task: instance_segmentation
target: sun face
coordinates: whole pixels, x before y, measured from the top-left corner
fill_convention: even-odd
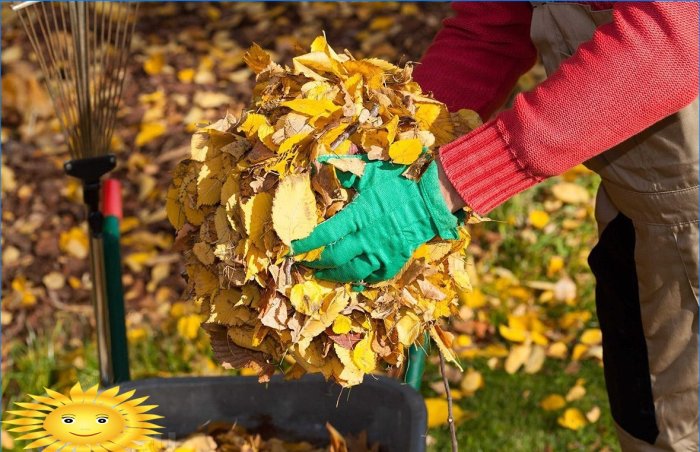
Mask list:
[[[89,451],[94,450],[123,450],[149,438],[147,436],[159,433],[152,429],[163,428],[148,421],[163,417],[153,414],[146,414],[156,405],[141,405],[148,397],[130,399],[134,390],[119,394],[118,386],[99,393],[97,385],[84,392],[79,383],[70,390],[70,398],[46,388],[48,397],[30,395],[37,403],[15,403],[26,410],[13,410],[7,412],[19,417],[2,422],[18,426],[8,430],[11,432],[24,433],[18,440],[34,440],[25,449],[42,447],[45,452],[54,452],[66,446],[66,450]]]
[[[114,441],[123,432],[126,425],[125,420],[119,412],[109,407],[83,403],[84,404],[73,404],[57,408],[46,416],[43,426],[46,431],[58,440],[66,443],[85,444],[94,444]]]

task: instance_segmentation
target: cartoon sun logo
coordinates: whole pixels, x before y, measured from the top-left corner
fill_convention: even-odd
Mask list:
[[[119,451],[136,446],[138,442],[149,440],[148,435],[159,434],[154,430],[163,427],[149,422],[162,416],[146,413],[158,405],[141,405],[148,397],[129,399],[135,394],[133,390],[119,394],[119,387],[114,387],[98,393],[97,384],[84,392],[78,382],[70,391],[70,397],[46,388],[47,396],[30,395],[37,403],[15,403],[26,410],[12,410],[6,412],[18,417],[2,422],[16,426],[9,432],[24,433],[18,440],[34,440],[24,448],[43,448],[43,452],[51,452],[61,450],[82,452],[87,451]]]

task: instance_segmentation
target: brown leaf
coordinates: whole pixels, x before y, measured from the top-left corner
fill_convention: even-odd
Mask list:
[[[228,327],[222,325],[210,323],[203,323],[202,328],[208,333],[214,357],[225,369],[234,369],[249,368],[258,373],[260,382],[268,382],[275,369],[274,366],[267,361],[272,357],[259,351],[254,351],[235,345],[230,339],[228,333]]]
[[[326,422],[326,429],[328,430],[330,437],[330,441],[329,452],[348,452],[347,445],[343,437],[330,423]]]
[[[266,307],[260,309],[261,311],[259,317],[262,324],[271,328],[281,331],[287,329],[288,307],[285,299],[276,291],[274,287],[268,287],[264,292],[261,299],[261,304]]]
[[[348,349],[352,349],[356,343],[362,339],[362,333],[357,333],[351,332],[339,335],[334,333],[330,328],[326,332],[328,336],[331,340],[339,345],[344,348]]]
[[[411,180],[416,181],[420,180],[423,174],[430,164],[434,159],[433,155],[429,152],[425,152],[405,170],[402,174],[405,177]]]

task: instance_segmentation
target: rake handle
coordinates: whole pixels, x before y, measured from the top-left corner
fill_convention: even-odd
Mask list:
[[[111,350],[110,317],[104,256],[103,226],[104,218],[99,208],[101,183],[100,178],[116,166],[116,158],[112,153],[101,156],[70,160],[64,164],[64,169],[67,174],[81,180],[83,184],[83,200],[86,205],[90,240],[89,244],[90,266],[92,281],[92,297],[96,320],[98,360],[101,385],[106,387],[115,383],[115,376]]]

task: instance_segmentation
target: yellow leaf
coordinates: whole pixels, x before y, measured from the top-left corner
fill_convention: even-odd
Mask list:
[[[253,196],[247,202],[239,204],[243,214],[243,221],[246,232],[251,242],[261,249],[265,249],[263,238],[266,227],[269,227],[272,211],[272,197],[270,193],[262,192]]]
[[[341,108],[340,106],[334,104],[331,100],[325,99],[318,100],[312,99],[305,99],[301,98],[299,99],[295,99],[281,103],[281,106],[287,107],[296,112],[313,117],[321,115],[333,113]]]
[[[129,329],[127,332],[127,339],[130,345],[136,344],[142,342],[147,336],[147,331],[142,326],[137,328]]]
[[[282,154],[292,149],[296,145],[308,138],[310,134],[307,131],[302,133],[298,133],[288,138],[279,146],[278,153]]]
[[[227,178],[221,189],[220,198],[220,202],[227,210],[231,210],[237,204],[240,191],[239,175],[235,173],[231,173]]]
[[[352,386],[362,382],[364,374],[355,364],[352,358],[352,351],[343,347],[336,343],[334,343],[334,350],[341,364],[340,369],[334,372],[341,385]]]
[[[333,323],[332,329],[335,334],[343,334],[348,333],[351,329],[352,323],[349,317],[342,315],[338,315],[335,319]]]
[[[467,347],[471,346],[473,342],[470,336],[469,336],[465,334],[459,334],[456,338],[454,342],[457,347]]]
[[[564,314],[559,320],[559,325],[562,329],[579,328],[586,322],[591,318],[591,312],[587,311],[572,311]]]
[[[88,236],[84,229],[78,226],[75,226],[67,231],[61,232],[61,236],[59,238],[58,245],[61,250],[79,259],[85,259],[88,254]]]
[[[437,104],[418,104],[417,107],[415,117],[420,127],[425,130],[430,130],[433,124],[439,116],[443,107]]]
[[[376,354],[372,351],[371,344],[371,334],[367,334],[363,339],[358,342],[352,352],[352,357],[353,361],[360,370],[366,373],[371,373],[376,367]]]
[[[525,363],[524,371],[529,374],[533,374],[540,371],[544,363],[546,355],[544,347],[538,345],[534,345],[530,354],[530,355]]]
[[[135,139],[135,145],[139,147],[143,146],[148,143],[163,135],[166,131],[165,125],[159,122],[150,122],[141,124],[140,130]]]
[[[486,299],[483,293],[480,289],[475,289],[470,292],[464,292],[458,290],[458,295],[461,302],[472,309],[476,309],[482,307],[486,305]]]
[[[144,62],[143,67],[145,72],[150,75],[155,75],[160,74],[165,64],[165,60],[162,53],[158,52],[153,54],[147,58]]]
[[[359,177],[363,175],[366,164],[363,160],[356,158],[333,158],[327,160],[327,163],[331,165],[340,171],[349,172]]]
[[[186,269],[189,277],[194,281],[195,293],[197,297],[209,296],[214,290],[219,288],[219,282],[218,278],[204,267],[198,264],[196,265],[188,265]]]
[[[448,420],[448,403],[446,399],[442,398],[426,398],[425,403],[428,415],[428,428],[432,428],[447,424]],[[464,418],[467,414],[457,405],[453,403],[453,411],[454,421],[458,422]]]
[[[527,336],[527,332],[525,330],[518,328],[512,328],[506,325],[501,324],[499,327],[499,331],[502,337],[512,342],[524,342]]]
[[[298,262],[302,261],[311,262],[319,259],[322,253],[326,246],[323,246],[305,253],[296,254],[291,258]]]
[[[258,134],[258,130],[261,126],[265,126],[269,127],[270,125],[267,119],[264,115],[248,112],[242,124],[238,127],[238,131],[243,131],[248,139],[252,138]]]
[[[554,358],[561,359],[565,359],[568,353],[568,349],[565,343],[561,342],[555,342],[549,346],[547,352],[547,356]]]
[[[389,143],[393,143],[393,142],[396,137],[398,129],[399,117],[398,115],[394,115],[391,120],[386,123],[384,127],[386,128],[387,132],[387,139]]]
[[[551,394],[546,397],[540,402],[540,406],[543,410],[548,411],[553,411],[558,410],[562,408],[566,405],[566,401],[561,395],[555,394]]]
[[[456,112],[450,113],[451,118],[454,125],[455,138],[464,135],[482,125],[483,123],[477,112],[466,109],[461,109]]]
[[[393,162],[398,164],[409,165],[415,161],[418,158],[422,151],[422,144],[419,138],[411,138],[413,139],[408,139],[397,141],[391,144],[389,150],[389,155]]]
[[[177,328],[179,334],[183,337],[191,340],[196,338],[198,333],[201,321],[200,317],[196,314],[189,314],[191,315],[184,316],[178,319]]]
[[[395,22],[395,18],[391,16],[380,16],[382,17],[377,17],[372,20],[368,26],[369,30],[377,31],[378,30],[384,30],[388,29],[393,26]]]
[[[310,316],[317,313],[321,307],[322,297],[321,287],[314,281],[305,281],[292,287],[289,298],[294,308],[301,313]]]
[[[463,369],[457,360],[453,350],[452,349],[452,333],[444,331],[438,326],[434,324],[430,327],[429,334],[442,353],[446,361],[452,363],[461,370]]]
[[[600,329],[596,328],[592,329],[588,329],[583,332],[580,338],[580,343],[587,345],[596,345],[602,343],[602,333]]]
[[[590,195],[584,187],[573,183],[566,182],[562,182],[552,186],[552,193],[557,199],[565,203],[574,204],[584,204],[590,201]]]
[[[372,90],[378,90],[382,85],[384,78],[384,70],[380,67],[367,60],[351,60],[343,63],[343,67],[351,74],[361,74],[367,87]]]
[[[529,357],[531,353],[531,346],[527,344],[523,344],[512,347],[508,356],[505,362],[504,367],[507,373],[514,374],[526,362]]]
[[[213,251],[209,245],[203,242],[197,242],[193,247],[193,251],[195,255],[199,260],[199,261],[205,265],[211,265],[214,261],[215,257]]]
[[[258,44],[254,43],[246,52],[243,59],[250,69],[257,74],[261,72],[268,67],[271,62],[271,58],[269,54],[262,49]]]
[[[541,210],[534,210],[529,213],[529,223],[533,226],[538,229],[543,229],[549,222],[549,215],[545,212]]]
[[[588,350],[588,346],[581,344],[576,344],[574,347],[572,354],[572,360],[575,361],[579,361]]]
[[[431,140],[434,140],[435,144],[441,146],[455,139],[455,132],[453,123],[449,113],[444,105],[440,105],[439,116],[433,121],[429,131],[432,135],[432,137],[428,137],[427,142],[423,145],[432,146]],[[424,132],[426,131],[420,131],[419,136]]]
[[[420,319],[412,311],[407,311],[396,324],[399,342],[403,345],[407,347],[413,344],[419,336],[420,330]]]
[[[564,266],[564,259],[560,256],[552,256],[549,261],[547,269],[547,276],[551,278],[557,274]]]
[[[586,390],[584,386],[580,385],[576,384],[578,385],[573,386],[568,392],[566,396],[566,401],[569,402],[575,401],[580,399],[585,396],[586,392]]]
[[[590,423],[595,423],[600,418],[601,412],[600,408],[598,406],[594,406],[591,410],[586,413],[586,417]]]
[[[215,178],[205,178],[197,183],[197,206],[212,205],[219,203],[221,194],[222,182]]]
[[[88,254],[88,237],[86,231],[80,227],[74,227],[67,231],[61,232],[59,239],[59,248],[70,255],[79,259],[85,259]]]
[[[181,82],[186,83],[191,83],[193,80],[196,73],[196,70],[192,68],[188,68],[178,71],[178,78]]]
[[[584,427],[587,423],[585,418],[578,408],[568,408],[558,419],[558,424],[563,427],[573,430],[578,430]]]
[[[36,297],[31,289],[31,287],[24,276],[18,276],[12,281],[11,285],[14,291],[20,295],[20,301],[23,306],[27,307],[35,305],[37,300]]]
[[[316,225],[316,202],[311,187],[308,173],[289,175],[281,181],[275,193],[272,208],[272,222],[275,231],[284,244],[289,246],[292,240],[304,238],[309,235]]]
[[[184,225],[185,219],[185,215],[183,207],[179,201],[178,196],[179,190],[175,187],[171,186],[168,191],[166,199],[166,210],[167,216],[170,222],[175,229],[178,230]]]
[[[466,395],[471,395],[484,386],[484,381],[481,373],[473,369],[469,369],[463,378],[459,386]]]

